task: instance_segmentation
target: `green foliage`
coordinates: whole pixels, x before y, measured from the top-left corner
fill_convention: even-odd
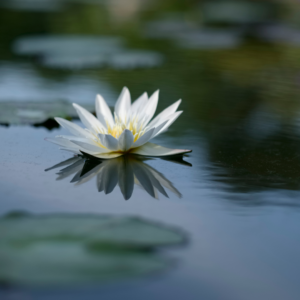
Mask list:
[[[184,235],[175,229],[138,218],[96,215],[50,215],[36,216],[19,213],[0,218],[0,262],[1,266],[0,273],[0,281],[15,285],[50,286],[96,283],[103,280],[136,276],[162,270],[168,266],[171,261],[160,256],[151,251],[159,247],[170,245],[177,245],[183,243],[185,239]]]

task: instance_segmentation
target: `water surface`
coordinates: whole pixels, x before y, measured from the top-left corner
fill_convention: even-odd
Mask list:
[[[157,138],[154,142],[170,148],[193,149],[184,159],[190,166],[160,159],[149,160],[144,163],[171,183],[178,193],[167,192],[169,199],[158,191],[156,199],[144,189],[135,185],[131,197],[126,202],[121,189],[117,185],[111,193],[99,192],[95,177],[81,184],[70,183],[73,176],[58,181],[55,170],[44,172],[50,167],[73,156],[69,153],[58,150],[56,146],[46,142],[44,138],[67,133],[61,128],[48,129],[29,125],[6,124],[0,127],[1,145],[0,166],[1,216],[13,211],[25,211],[36,214],[49,213],[90,213],[138,216],[178,227],[188,234],[189,243],[183,247],[172,249],[166,254],[176,258],[177,264],[161,274],[76,290],[2,289],[0,293],[5,297],[15,296],[36,299],[97,298],[118,299],[129,297],[134,298],[217,299],[298,299],[300,294],[299,281],[300,170],[299,70],[299,23],[293,14],[300,9],[298,4],[272,4],[263,0],[253,7],[230,4],[223,14],[213,15],[213,6],[201,3],[183,5],[176,1],[167,1],[164,6],[153,0],[143,4],[139,1],[130,1],[131,10],[112,0],[108,5],[93,4],[57,2],[57,6],[45,6],[37,12],[14,1],[14,6],[5,4],[0,11],[1,26],[0,75],[0,101],[41,102],[61,100],[93,106],[95,93],[101,93],[112,107],[123,85],[129,87],[133,100],[146,90],[150,94],[160,88],[159,111],[181,98],[183,113],[167,132]],[[45,53],[22,55],[16,51],[16,44],[22,38],[30,36],[54,37],[58,35],[68,36],[81,35],[122,38],[125,48],[115,50],[121,58],[122,66],[111,63],[111,57],[106,58],[105,64],[92,66],[86,62],[85,51],[79,53],[82,59],[80,64],[68,63],[52,66],[45,64]],[[162,59],[155,65],[124,55],[129,51],[149,51],[160,55]],[[63,61],[63,54],[54,46],[56,55]],[[100,51],[92,54],[99,59]],[[234,18],[238,10],[240,18]]]

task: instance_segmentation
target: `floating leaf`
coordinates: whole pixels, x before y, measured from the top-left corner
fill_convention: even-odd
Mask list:
[[[49,12],[56,11],[62,9],[62,3],[64,2],[57,0],[2,0],[1,4],[0,5],[3,7],[16,10],[33,11],[45,12]]]
[[[273,13],[273,6],[266,3],[259,3],[251,1],[210,1],[204,3],[202,9],[203,16],[205,21],[209,23],[219,23],[238,24],[243,24],[265,22],[271,18]]]
[[[162,55],[156,52],[140,50],[129,50],[124,47],[124,42],[121,38],[117,37],[101,36],[103,37],[94,36],[72,35],[54,35],[52,36],[31,36],[19,38],[13,45],[14,52],[21,55],[30,55],[37,56],[38,60],[41,64],[50,68],[65,69],[77,69],[90,68],[109,67],[119,69],[123,69],[144,68],[155,67],[161,64],[163,60]]]
[[[108,63],[110,67],[117,69],[127,69],[146,68],[150,68],[158,66],[162,64],[163,60],[163,56],[160,54],[156,52],[152,51],[146,51],[137,50],[133,51],[129,51],[118,53],[115,54],[111,56],[109,61]]]
[[[21,101],[23,102],[11,101],[0,101],[0,123],[9,124],[13,124],[17,125],[22,124],[31,124],[31,125],[43,122],[50,118],[61,116],[60,117],[70,118],[77,117],[76,112],[69,101],[59,101],[39,102],[35,101],[29,102]],[[94,107],[93,106],[83,105],[87,110],[93,111]]]
[[[175,19],[163,20],[159,20],[149,23],[146,27],[145,33],[149,38],[167,39],[171,39],[180,47],[188,49],[223,49],[234,48],[240,45],[242,41],[243,30],[239,29],[224,29],[202,28],[199,27],[195,24],[190,23],[183,19],[173,18]]]
[[[183,234],[175,229],[138,218],[129,217],[94,215],[60,215],[56,214],[39,216],[19,213],[0,218],[0,281],[17,285],[55,285],[96,283],[105,279],[120,278],[145,274],[163,269],[169,265],[170,261],[148,250],[154,249],[159,246],[176,245],[181,244],[185,239]]]
[[[243,42],[241,34],[238,30],[225,30],[203,29],[199,30],[195,30],[184,33],[186,34],[181,34],[177,35],[176,40],[177,40],[177,44],[183,48],[192,49],[225,49],[236,48]]]

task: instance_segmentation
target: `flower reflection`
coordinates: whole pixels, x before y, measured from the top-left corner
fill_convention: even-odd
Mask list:
[[[57,174],[58,174],[57,180],[61,180],[73,174],[74,175],[71,182],[79,185],[89,181],[95,176],[98,191],[107,194],[111,193],[118,184],[125,200],[131,199],[135,184],[145,190],[148,194],[157,199],[158,199],[159,192],[168,198],[168,195],[166,189],[172,192],[181,199],[181,194],[169,180],[161,173],[143,161],[152,160],[152,158],[130,155],[125,155],[114,159],[106,160],[97,159],[87,156],[76,156],[53,166],[44,171],[48,171],[56,168],[63,167]],[[176,157],[167,157],[162,159],[187,166],[191,166],[191,164],[183,160],[182,156]]]

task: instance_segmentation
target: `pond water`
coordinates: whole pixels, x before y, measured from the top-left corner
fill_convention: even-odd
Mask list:
[[[0,287],[1,299],[154,299],[273,299],[299,299],[300,255],[300,27],[299,19],[300,4],[291,2],[247,1],[191,1],[184,4],[180,1],[128,1],[127,6],[120,1],[35,1],[2,1],[0,12],[0,124],[1,148],[0,166],[1,216],[17,212],[25,212],[38,216],[64,214],[70,215],[89,214],[116,216],[132,216],[169,226],[183,232],[186,243],[157,251],[164,257],[175,261],[172,265],[158,273],[135,276],[79,287],[42,288],[33,286],[16,286],[6,283]],[[146,91],[150,94],[160,88],[159,112],[179,99],[183,100],[180,107],[184,112],[168,131],[156,138],[153,142],[166,147],[194,150],[180,159],[170,160],[157,158],[147,159],[128,158],[89,165],[77,157],[48,171],[53,166],[73,158],[71,154],[43,140],[68,132],[49,121],[45,127],[44,121],[55,116],[74,117],[70,103],[76,102],[92,110],[96,93],[100,93],[113,106],[123,86],[128,86],[133,100]]]

